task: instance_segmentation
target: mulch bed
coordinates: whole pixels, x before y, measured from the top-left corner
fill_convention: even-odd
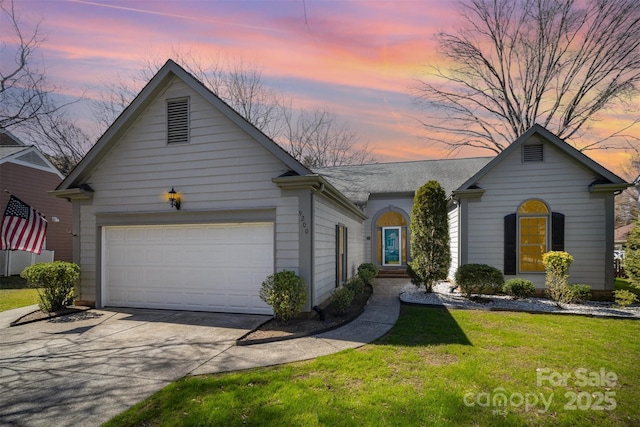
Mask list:
[[[49,320],[54,318],[58,318],[62,316],[66,316],[71,314],[80,313],[90,309],[90,307],[78,306],[70,306],[54,312],[44,312],[40,310],[35,311],[27,314],[12,322],[11,322],[10,326],[16,326],[33,322],[45,320]]]
[[[257,328],[236,341],[237,345],[248,345],[297,338],[314,335],[337,328],[350,322],[359,316],[364,310],[373,292],[371,286],[366,286],[365,291],[355,297],[351,306],[345,314],[339,315],[332,311],[328,308],[323,311],[325,318],[323,322],[314,311],[314,317],[306,319],[293,319],[285,323],[273,318],[264,323]]]

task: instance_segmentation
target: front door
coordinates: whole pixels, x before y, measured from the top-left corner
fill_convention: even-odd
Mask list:
[[[402,265],[401,253],[402,243],[402,238],[401,227],[382,227],[382,242],[383,246],[382,250],[383,254],[383,266],[398,266]]]

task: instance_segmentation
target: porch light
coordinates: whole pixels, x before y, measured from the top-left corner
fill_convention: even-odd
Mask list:
[[[171,208],[175,207],[177,209],[175,210],[180,210],[180,204],[181,202],[179,194],[177,193],[173,187],[172,187],[170,191],[168,193],[168,197],[170,204]]]

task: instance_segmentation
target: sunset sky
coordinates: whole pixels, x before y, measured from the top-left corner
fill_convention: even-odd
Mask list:
[[[396,161],[440,158],[446,155],[446,147],[429,144],[420,137],[425,133],[416,119],[423,114],[412,102],[411,86],[415,79],[431,65],[442,63],[435,49],[434,34],[439,30],[455,30],[457,17],[455,4],[448,0],[401,0],[397,1],[315,0],[274,1],[270,0],[199,1],[149,0],[143,1],[15,0],[15,8],[24,30],[29,30],[42,19],[40,30],[47,38],[38,51],[45,65],[48,80],[69,96],[95,96],[105,84],[135,74],[147,59],[166,60],[176,51],[187,51],[202,58],[227,58],[260,65],[266,85],[291,97],[298,108],[323,107],[336,114],[360,135],[360,142],[370,144],[378,161]],[[591,152],[586,153],[614,171],[629,155],[623,151],[601,153]],[[599,124],[596,131],[604,135],[614,120],[610,118]],[[461,151],[455,156],[493,155],[488,151]],[[640,127],[632,133],[640,138]]]

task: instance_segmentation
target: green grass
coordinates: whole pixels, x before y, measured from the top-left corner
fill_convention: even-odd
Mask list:
[[[24,307],[29,305],[38,304],[39,300],[37,288],[28,288],[25,280],[18,276],[11,276],[9,277],[0,277],[0,312],[16,308]]]
[[[36,304],[39,302],[39,298],[37,289],[0,289],[0,312],[4,311]]]
[[[217,425],[350,426],[373,425],[394,426],[413,425],[446,426],[469,425],[591,425],[606,426],[640,425],[640,339],[640,321],[520,313],[475,311],[403,306],[400,318],[390,333],[373,344],[310,361],[225,374],[184,378],[174,383],[110,421],[107,426],[154,425]],[[581,385],[576,370],[581,368],[588,374],[616,373],[615,385]],[[538,368],[547,373],[570,374],[566,385],[553,384],[544,379],[538,384]],[[484,406],[485,397],[495,398],[502,392],[513,401],[506,406]],[[565,407],[573,395],[581,397],[574,410]],[[519,405],[519,397],[538,400],[537,405]],[[593,405],[611,408],[612,404],[615,400],[615,410],[591,410]],[[540,396],[551,403],[546,412]],[[600,396],[608,396],[599,405]]]
[[[615,290],[627,290],[633,293],[635,293],[640,299],[640,287],[636,286],[629,281],[628,279],[616,278],[615,281]]]

